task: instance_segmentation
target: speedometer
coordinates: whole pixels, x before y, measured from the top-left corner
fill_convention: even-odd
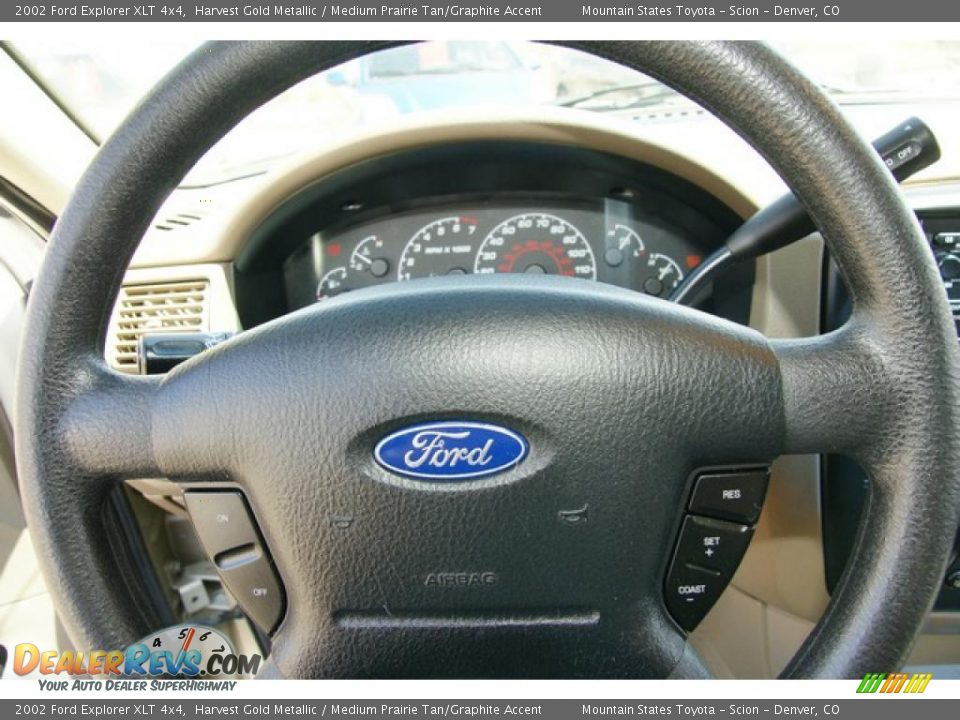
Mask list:
[[[485,238],[476,256],[474,267],[475,273],[523,273],[554,274],[596,280],[597,269],[593,251],[582,232],[566,220],[554,215],[543,213],[526,213],[511,217],[497,225]]]

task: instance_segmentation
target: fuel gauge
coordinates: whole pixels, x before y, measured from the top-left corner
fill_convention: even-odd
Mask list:
[[[340,266],[332,269],[322,276],[318,284],[316,292],[317,301],[328,299],[347,290],[345,283],[347,276],[347,271],[346,267]]]

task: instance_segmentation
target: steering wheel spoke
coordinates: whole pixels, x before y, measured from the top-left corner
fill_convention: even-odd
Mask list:
[[[91,362],[77,390],[64,401],[66,406],[57,433],[65,448],[65,455],[78,475],[100,478],[154,477],[160,473],[153,451],[151,433],[153,404],[160,386],[159,378],[125,375],[110,371],[98,362]]]
[[[876,442],[881,442],[885,415],[889,413],[892,398],[883,359],[852,325],[830,334],[795,340],[775,340],[770,343],[777,357],[782,378],[785,423],[784,454],[837,453],[858,456]]]

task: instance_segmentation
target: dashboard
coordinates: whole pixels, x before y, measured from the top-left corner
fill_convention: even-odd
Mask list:
[[[285,263],[284,276],[291,308],[301,307],[360,288],[383,283],[446,275],[506,273],[550,274],[611,284],[665,298],[690,270],[701,262],[705,249],[702,237],[692,237],[677,224],[623,201],[612,199],[554,199],[550,201],[513,198],[446,204],[398,214],[339,231],[314,233]]]
[[[244,328],[313,304],[375,285],[449,275],[512,273],[559,275],[574,280],[611,284],[665,300],[682,279],[729,236],[742,220],[734,211],[698,186],[660,169],[621,157],[570,146],[515,142],[476,142],[419,149],[389,155],[333,173],[287,199],[254,231],[234,262],[237,304]],[[754,268],[743,267],[704,289],[696,304],[702,309],[744,324],[748,319]]]

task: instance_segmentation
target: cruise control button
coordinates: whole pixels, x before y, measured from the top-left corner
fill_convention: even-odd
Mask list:
[[[238,603],[252,620],[267,633],[275,627],[281,616],[283,608],[283,596],[278,579],[266,557],[261,552],[257,552],[245,562],[236,562],[237,558],[232,556],[233,562],[223,563],[219,568],[220,576]]]
[[[770,468],[759,468],[754,470],[740,471],[708,471],[698,477],[689,506],[690,512],[751,524],[758,518],[766,491]]]
[[[675,562],[695,565],[720,572],[729,581],[740,562],[753,533],[752,527],[709,518],[689,515],[685,518],[677,548]]]
[[[236,491],[211,491],[207,492],[188,492],[184,494],[184,500],[200,540],[209,556],[213,558],[225,551],[258,542],[258,536],[241,493]]]
[[[716,601],[726,584],[726,580],[717,572],[687,565],[681,562],[674,562],[666,582],[665,593],[665,601],[668,609],[680,626],[689,631],[696,627]]]

